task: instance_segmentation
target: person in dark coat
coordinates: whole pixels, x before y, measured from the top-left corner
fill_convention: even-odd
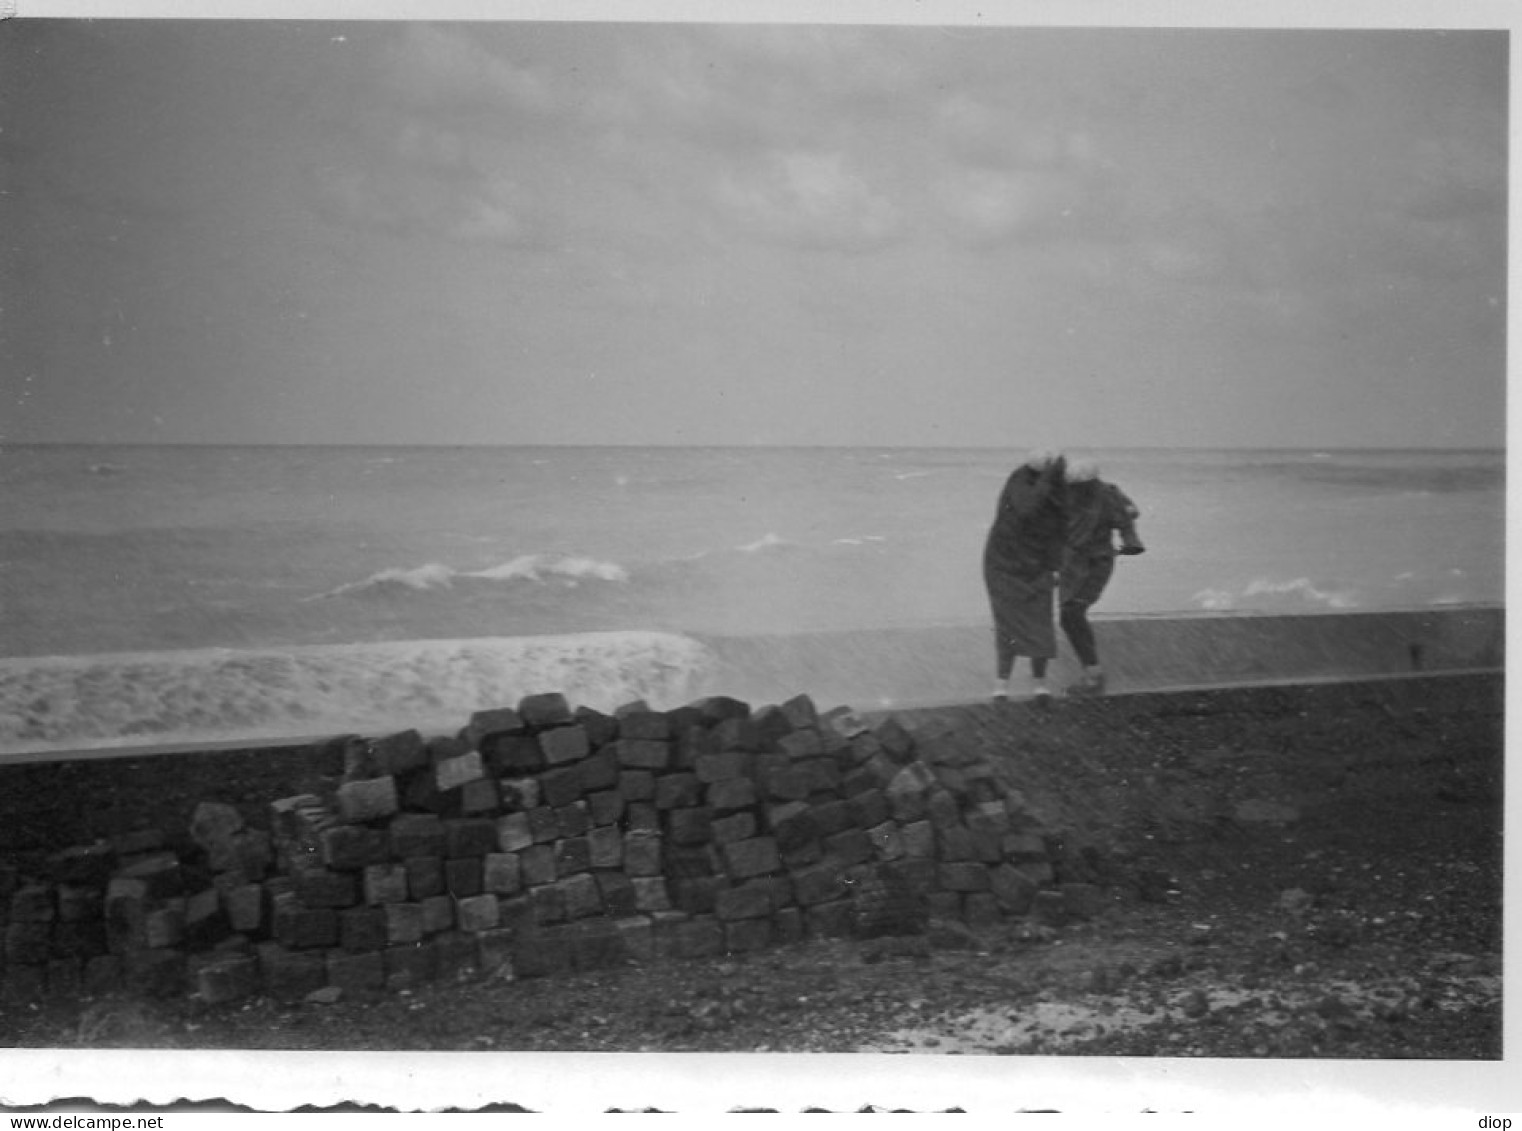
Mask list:
[[[1145,550],[1134,525],[1141,512],[1119,487],[1100,478],[1098,465],[1090,460],[1075,461],[1067,471],[1068,520],[1065,550],[1058,581],[1060,625],[1084,668],[1079,679],[1067,689],[1070,695],[1103,695],[1107,684],[1087,610],[1101,597],[1112,576],[1116,554],[1137,555]],[[1119,550],[1113,541],[1117,533],[1121,539]]]
[[[1056,572],[1061,566],[1067,530],[1065,461],[1062,455],[1043,450],[1034,452],[1007,478],[985,545],[983,569],[993,617],[996,646],[995,698],[1008,698],[1009,682],[1017,657],[1024,656],[1030,659],[1033,694],[1041,706],[1049,703],[1050,691],[1046,682],[1047,665],[1057,652],[1053,605]]]

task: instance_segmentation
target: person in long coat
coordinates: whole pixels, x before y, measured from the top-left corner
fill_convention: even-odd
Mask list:
[[[1065,461],[1062,455],[1038,449],[1010,475],[1000,495],[996,513],[985,543],[983,569],[993,617],[996,646],[995,698],[1008,698],[1010,678],[1017,658],[1023,656],[1030,660],[1033,695],[1041,706],[1050,702],[1046,678],[1048,663],[1057,654],[1053,602],[1056,572],[1061,566],[1067,527]]]
[[[1137,555],[1145,550],[1134,525],[1141,512],[1119,487],[1102,479],[1098,465],[1090,460],[1075,460],[1066,473],[1068,516],[1066,544],[1058,582],[1060,625],[1084,669],[1079,679],[1067,689],[1070,695],[1103,695],[1107,685],[1088,611],[1099,599],[1112,578],[1116,554]],[[1122,543],[1117,550],[1113,537],[1118,534]]]

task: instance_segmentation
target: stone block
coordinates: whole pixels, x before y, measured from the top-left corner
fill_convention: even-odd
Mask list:
[[[837,860],[847,866],[866,862],[874,858],[875,853],[871,839],[864,830],[852,828],[827,837],[823,841],[826,856]]]
[[[541,794],[545,805],[553,809],[568,805],[581,798],[583,791],[582,779],[578,766],[564,766],[545,772],[540,778]]]
[[[451,929],[455,923],[455,899],[449,894],[440,894],[418,901],[422,908],[424,937],[429,937]]]
[[[1044,860],[1023,862],[1012,865],[1015,869],[1023,874],[1034,883],[1041,887],[1055,882],[1055,872],[1051,863]]]
[[[800,942],[805,938],[805,922],[803,909],[796,907],[788,907],[778,911],[773,918],[774,942],[779,945],[788,945]]]
[[[452,858],[480,857],[498,849],[498,833],[496,820],[477,816],[447,819],[442,822],[445,836],[445,855]]]
[[[780,850],[786,852],[818,838],[821,833],[810,808],[804,801],[793,801],[769,807],[767,811],[767,824],[777,841]]]
[[[590,841],[584,837],[572,837],[557,841],[554,845],[556,877],[561,878],[587,871],[591,866]]]
[[[625,873],[618,871],[603,871],[594,873],[605,914],[616,916],[632,914],[637,910],[635,891],[633,881]]]
[[[547,764],[551,766],[561,766],[580,761],[591,753],[591,745],[586,731],[582,726],[573,723],[563,726],[557,726],[539,733],[537,738]]]
[[[218,888],[223,911],[232,931],[251,934],[261,931],[263,921],[263,888],[258,883],[244,883]]]
[[[590,807],[589,802],[582,800],[555,810],[557,825],[558,839],[583,836],[591,826]]]
[[[655,781],[655,804],[657,809],[664,810],[695,807],[702,803],[703,785],[695,774],[683,772],[661,775]]]
[[[710,733],[721,751],[734,752],[756,753],[767,749],[769,744],[767,738],[756,724],[753,717],[731,717],[723,720],[713,726]]]
[[[963,913],[965,922],[974,927],[992,926],[1000,921],[1000,906],[995,896],[989,891],[968,892],[963,899]]]
[[[1037,890],[1037,885],[1015,868],[1007,864],[992,867],[989,872],[991,893],[1003,911],[1012,915],[1026,915],[1031,910]]]
[[[756,804],[758,797],[755,785],[749,778],[737,778],[714,783],[707,788],[705,799],[707,806],[721,812],[729,812],[748,808]]]
[[[359,885],[354,873],[332,871],[325,869],[308,869],[293,875],[297,899],[308,907],[337,909],[353,906],[360,901]]]
[[[298,1001],[327,983],[326,957],[323,952],[315,950],[293,951],[277,943],[264,943],[257,948],[257,956],[261,982],[265,993],[278,1001],[287,1002]]]
[[[596,878],[589,873],[581,872],[556,881],[555,887],[561,891],[567,920],[575,920],[603,913],[603,902]]]
[[[387,818],[398,812],[400,808],[395,776],[387,775],[382,777],[360,780],[346,781],[340,784],[336,793],[339,816],[344,822],[359,823]]]
[[[502,980],[511,980],[514,975],[513,957],[517,932],[511,929],[497,928],[478,932],[475,937],[477,949],[477,968],[480,973]]]
[[[606,919],[589,919],[567,924],[565,939],[571,953],[572,968],[577,971],[586,971],[607,968],[622,962],[628,957],[621,934],[611,921]]]
[[[803,909],[806,934],[813,938],[848,938],[854,931],[854,912],[851,902],[847,900],[838,900],[833,902],[809,905]]]
[[[659,957],[654,927],[650,919],[643,915],[624,915],[614,919],[612,925],[618,935],[623,952],[629,958],[637,962],[652,962]]]
[[[405,866],[399,863],[369,865],[363,871],[363,885],[364,901],[371,905],[402,903],[409,897],[408,875]]]
[[[219,1005],[246,1000],[259,994],[261,984],[259,963],[255,956],[243,954],[226,954],[215,956],[197,963],[194,969],[195,994],[206,1004]]]
[[[385,861],[388,856],[388,839],[385,833],[377,829],[360,825],[336,825],[319,833],[318,858],[326,868],[344,872],[358,871],[368,865]]]
[[[907,763],[915,757],[915,742],[912,735],[897,719],[890,717],[874,727],[873,732],[891,758],[901,763]]]
[[[437,978],[446,981],[462,981],[474,975],[479,967],[479,950],[473,932],[451,930],[440,934],[430,940],[435,952]]]
[[[794,846],[784,851],[779,850],[784,868],[794,871],[820,862],[823,858],[822,843],[816,839]]]
[[[664,771],[670,767],[672,754],[672,744],[666,739],[643,739],[624,736],[610,744],[606,749],[614,755],[620,771],[637,770],[652,772]]]
[[[968,781],[958,768],[944,765],[933,766],[933,772],[940,787],[957,796],[965,796],[968,791]]]
[[[455,900],[455,922],[461,931],[476,932],[498,928],[500,921],[499,903],[497,897],[489,893]]]
[[[723,753],[703,754],[697,757],[694,769],[699,782],[708,785],[718,782],[750,777],[751,757],[748,753],[737,751],[728,751]]]
[[[640,876],[631,878],[635,908],[640,911],[649,912],[670,910],[672,906],[665,879],[659,876]]]
[[[624,859],[623,844],[623,833],[615,826],[599,826],[589,831],[587,839],[589,847],[589,861],[591,868],[610,869],[622,868]]]
[[[869,828],[880,824],[891,817],[891,808],[883,791],[874,789],[850,797],[846,802],[853,816],[853,821],[859,828]]]
[[[389,947],[382,952],[386,971],[386,985],[389,990],[409,988],[437,980],[437,953],[431,942],[420,942]]]
[[[615,710],[614,714],[617,721],[619,740],[645,741],[650,740],[663,741],[671,738],[673,733],[670,719],[663,713],[656,712],[641,704],[630,704]]]
[[[681,845],[701,845],[712,841],[713,825],[713,811],[706,807],[691,807],[687,808],[672,809],[667,812],[667,831],[672,842]]]
[[[712,726],[730,718],[747,718],[752,712],[748,704],[733,697],[718,695],[705,697],[694,701],[688,705],[697,712],[706,724]]]
[[[504,811],[511,813],[525,812],[538,807],[541,803],[539,784],[536,778],[505,778],[498,782],[500,802]]]
[[[690,914],[711,913],[716,906],[717,894],[725,886],[719,877],[710,875],[667,878],[667,888],[673,907]]]
[[[642,801],[653,801],[656,795],[656,777],[652,772],[644,770],[621,770],[616,788],[617,792],[625,802]]]
[[[237,866],[237,857],[234,845],[235,838],[245,827],[244,817],[234,806],[223,803],[203,801],[198,804],[193,811],[188,830],[191,838],[206,854],[209,865],[216,871],[228,870]]]
[[[395,776],[428,766],[431,760],[430,751],[419,732],[413,728],[390,734],[375,740],[372,744],[372,753],[382,774]]]
[[[937,856],[944,862],[962,862],[975,860],[977,856],[975,841],[971,831],[961,824],[952,824],[938,827],[936,836],[937,844]]]
[[[724,844],[746,839],[754,836],[757,831],[757,822],[754,814],[747,812],[739,812],[727,816],[715,818],[712,823],[712,838],[715,843]]]
[[[825,746],[818,731],[810,728],[796,730],[779,738],[776,744],[778,749],[795,761],[820,757],[825,755]]]
[[[561,692],[545,692],[524,696],[517,705],[517,713],[530,729],[538,730],[569,725],[575,720],[566,697]]]
[[[725,949],[727,953],[743,953],[764,949],[774,942],[774,930],[771,920],[766,918],[758,918],[732,921],[724,923],[725,939]]]
[[[989,869],[980,862],[942,862],[938,869],[938,883],[946,890],[960,892],[987,891],[990,887]]]
[[[622,818],[625,806],[625,799],[617,788],[595,792],[587,798],[587,811],[590,822],[593,827],[609,826],[616,825]]]
[[[957,891],[936,890],[926,894],[924,898],[929,915],[934,918],[961,921],[964,917],[962,894]]]
[[[759,878],[736,886],[722,888],[716,892],[714,911],[720,920],[750,919],[768,916],[773,912],[773,896],[769,885]]]
[[[156,948],[133,951],[123,957],[124,979],[127,991],[140,996],[162,998],[178,997],[189,988],[189,973],[186,955],[178,949]]]
[[[690,919],[676,924],[671,939],[672,956],[684,959],[693,959],[716,956],[725,952],[726,942],[723,924],[714,917],[703,916]]]
[[[178,897],[185,893],[184,874],[178,857],[168,852],[156,853],[121,867],[113,878],[111,886],[115,886],[118,881],[137,882],[142,884],[145,899],[154,900]]]
[[[376,993],[386,986],[386,969],[383,953],[378,949],[361,952],[329,951],[326,957],[326,974],[327,984],[342,990],[345,995],[363,998]]]
[[[443,894],[446,890],[444,859],[436,855],[410,857],[402,862],[407,875],[408,898],[415,901]]]
[[[450,859],[445,862],[444,869],[445,888],[449,894],[458,898],[480,895],[483,889],[483,857],[472,856]]]
[[[556,877],[556,849],[550,845],[533,845],[519,853],[521,872],[524,885],[535,886],[551,883]]]
[[[905,855],[909,857],[930,859],[935,857],[936,847],[935,829],[929,820],[919,820],[902,825],[901,832]]]
[[[578,706],[573,712],[573,717],[577,724],[585,730],[590,744],[595,748],[605,745],[617,737],[619,730],[618,722],[611,716],[586,706]]]
[[[798,904],[809,906],[834,900],[848,894],[848,888],[839,866],[831,862],[796,870],[792,876],[794,896]]]
[[[341,911],[338,918],[339,946],[346,951],[376,951],[388,944],[390,940],[387,914],[381,907],[357,907]]]
[[[478,711],[472,714],[461,737],[475,749],[482,750],[482,741],[490,737],[522,735],[526,730],[524,722],[516,712],[508,708],[497,708]]]
[[[724,844],[722,850],[726,870],[731,877],[741,879],[774,871],[782,867],[775,839],[769,836],[761,836]]]
[[[93,844],[70,846],[52,855],[48,861],[48,872],[54,883],[84,887],[103,888],[117,866],[117,856],[108,841],[99,841]],[[0,900],[10,893],[0,884]]]
[[[702,726],[690,725],[676,731],[676,736],[672,743],[670,770],[692,771],[699,757],[722,752],[720,744],[714,734]]]
[[[490,778],[480,778],[460,786],[456,792],[454,806],[462,816],[471,817],[494,816],[501,810],[501,804],[498,782]]]
[[[156,851],[165,847],[168,842],[166,835],[161,828],[145,828],[113,835],[106,840],[112,851],[120,860]],[[320,803],[317,798],[307,795],[302,795],[302,799]]]
[[[842,774],[839,790],[843,797],[849,800],[871,791],[881,791],[877,776],[862,767],[853,767]]]
[[[535,923],[533,903],[526,891],[517,895],[499,898],[499,912],[502,928],[511,930],[523,930],[531,928]]]
[[[890,819],[865,830],[878,860],[885,861],[897,860],[905,855],[905,847],[898,823]]]
[[[662,874],[662,840],[658,832],[634,831],[625,835],[622,839],[624,867],[628,875],[637,877],[658,876]]]
[[[564,891],[555,883],[529,888],[529,897],[534,923],[542,925],[563,922],[566,917],[566,909]]]
[[[400,808],[407,813],[437,814],[453,810],[455,799],[438,792],[433,771],[430,766],[409,771],[396,777]]]
[[[507,815],[498,819],[495,824],[495,847],[503,853],[512,853],[527,848],[534,842],[529,813],[520,812]]]
[[[386,918],[387,943],[393,945],[407,944],[419,942],[425,935],[425,920],[422,902],[384,903],[383,908]]]
[[[46,966],[42,964],[24,964],[12,963],[0,968],[0,1004],[19,1006],[41,1002],[47,991]]]
[[[1049,849],[1045,838],[1038,833],[1030,831],[1012,831],[1004,834],[1001,838],[1001,851],[1005,859],[1012,863],[1047,860],[1049,854]]]
[[[486,769],[490,773],[499,777],[512,778],[541,772],[547,764],[544,754],[537,739],[527,734],[498,734],[485,739],[480,747]]]
[[[339,914],[331,908],[308,908],[290,904],[276,909],[273,921],[275,938],[283,945],[294,950],[334,947],[339,941]]]
[[[627,805],[623,824],[628,832],[659,832],[661,826],[660,812],[652,801],[635,801]]]
[[[591,793],[616,788],[622,771],[617,758],[611,748],[606,748],[592,754],[576,765],[583,793]]]
[[[339,766],[344,780],[363,780],[383,776],[384,772],[369,740],[359,735],[339,735],[328,741],[323,748],[326,760]]]
[[[930,820],[939,830],[961,824],[960,807],[956,797],[945,789],[933,788],[927,794],[927,815]]]
[[[855,818],[850,803],[844,800],[832,800],[813,805],[810,810],[813,821],[820,835],[826,838],[856,828]]]
[[[516,853],[490,853],[483,858],[483,868],[482,885],[485,891],[499,896],[516,894],[523,886],[520,856]]]

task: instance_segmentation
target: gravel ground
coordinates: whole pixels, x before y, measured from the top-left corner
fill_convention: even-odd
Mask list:
[[[535,980],[433,985],[386,1000],[206,1008],[195,1002],[82,1001],[0,1012],[6,1045],[68,1049],[105,1048],[687,1052],[850,1052],[1155,1057],[1495,1060],[1501,1057],[1502,699],[1499,676],[1060,702],[1048,716],[1019,705],[931,711],[901,717],[927,741],[990,741],[1004,733],[999,763],[1054,826],[1070,830],[1064,861],[1104,885],[1106,904],[1094,918],[1057,925],[1010,924],[975,931],[947,922],[905,939],[812,942],[748,956]],[[0,848],[132,824],[178,821],[203,797],[260,804],[273,782],[311,785],[323,768],[257,752],[229,757],[0,768]],[[995,726],[995,709],[1020,713]]]

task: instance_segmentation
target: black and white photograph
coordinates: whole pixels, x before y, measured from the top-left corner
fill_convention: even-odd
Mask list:
[[[1502,951],[1517,935],[1505,827],[1508,363],[1512,16],[1497,6],[988,4],[616,5],[586,1],[553,13],[540,6],[20,10],[0,31],[0,1107],[29,1111],[204,1103],[245,1111],[1283,1111],[1477,1119],[1522,1110]]]

